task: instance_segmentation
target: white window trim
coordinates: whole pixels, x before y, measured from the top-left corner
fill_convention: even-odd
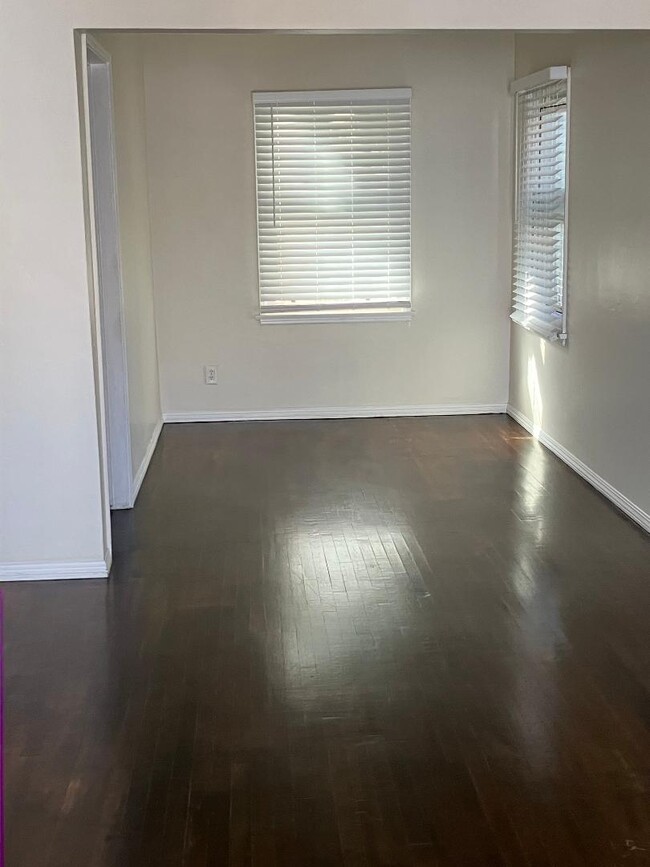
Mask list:
[[[509,89],[511,96],[522,91],[528,91],[551,82],[566,79],[568,87],[570,76],[570,68],[567,66],[553,66],[541,70],[524,77],[515,80],[510,83]]]
[[[529,91],[554,81],[566,80],[567,104],[566,139],[565,190],[564,225],[563,260],[562,327],[555,341],[551,341],[535,330],[519,323],[512,322],[517,326],[536,335],[547,342],[553,342],[564,347],[568,340],[568,319],[567,315],[568,299],[568,274],[570,175],[571,101],[571,68],[567,66],[552,66],[512,81],[509,87],[510,94],[514,96],[514,167],[515,181],[513,187],[513,233],[516,220],[518,196],[518,178],[519,128],[516,95],[520,92]]]
[[[413,316],[413,279],[411,270],[410,293],[410,304],[392,307],[361,307],[349,309],[337,308],[326,310],[299,310],[295,312],[284,310],[277,312],[261,310],[261,298],[260,294],[261,280],[259,269],[259,217],[257,193],[257,160],[256,163],[256,223],[258,270],[258,311],[254,316],[261,325],[342,323],[383,322],[410,322]],[[371,92],[375,98],[412,98],[412,88],[372,88],[312,91],[294,91],[252,92],[253,108],[257,105],[272,105],[280,101],[284,104],[303,103],[307,93],[316,105],[320,102],[326,103],[338,99],[342,100],[365,96]],[[409,229],[411,229],[412,209],[412,201],[409,205]],[[410,249],[412,251],[412,235],[410,231]],[[412,253],[410,260],[412,269]]]
[[[306,98],[315,103],[327,103],[332,101],[361,98],[369,94],[378,99],[387,98],[410,98],[412,94],[411,88],[364,88],[360,89],[286,91],[257,91],[252,93],[254,105],[273,105],[279,101],[283,104],[304,103]]]
[[[382,322],[398,322],[411,321],[414,312],[412,308],[365,309],[352,309],[348,311],[339,310],[310,312],[306,311],[277,313],[269,312],[262,314],[258,313],[256,317],[262,325],[310,324],[337,323]]]

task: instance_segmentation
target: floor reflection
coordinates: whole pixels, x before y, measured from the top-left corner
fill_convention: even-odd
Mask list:
[[[592,490],[508,419],[496,417],[166,426],[134,512],[114,515],[115,565],[110,581],[7,587],[5,593],[7,862],[35,867],[213,864],[249,865],[524,864],[543,852],[542,864],[617,864],[625,840],[641,840],[650,828],[645,769],[650,758],[647,699],[650,542]]]

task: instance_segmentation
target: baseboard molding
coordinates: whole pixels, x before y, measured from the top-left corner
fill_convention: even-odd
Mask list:
[[[450,404],[445,405],[376,406],[354,407],[319,407],[265,410],[235,410],[179,412],[165,412],[162,419],[166,423],[207,422],[279,420],[302,420],[389,417],[412,417],[506,413],[506,404],[474,404],[470,405]]]
[[[516,408],[509,404],[507,408],[507,413],[528,432],[604,496],[608,499],[621,511],[650,534],[650,515],[644,511],[572,453],[563,446]]]
[[[134,505],[154,452],[163,426],[163,419],[161,418],[157,422],[140,465],[133,481],[132,489],[131,506]]]
[[[107,578],[110,570],[110,558],[107,554],[107,560],[87,560],[63,562],[59,561],[49,562],[28,562],[0,563],[0,582],[19,581],[32,581]]]

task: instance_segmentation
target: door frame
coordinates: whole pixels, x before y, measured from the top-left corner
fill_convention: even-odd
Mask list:
[[[91,312],[99,425],[100,465],[105,544],[109,557],[111,548],[110,509],[132,508],[133,502],[133,472],[131,450],[127,357],[120,242],[112,84],[111,55],[89,34],[81,33],[81,70],[85,173],[86,177],[88,237],[91,285]]]

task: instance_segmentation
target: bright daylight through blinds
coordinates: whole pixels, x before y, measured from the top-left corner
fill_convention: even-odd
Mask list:
[[[405,313],[411,306],[410,228],[411,92],[408,88],[381,90],[254,93],[260,307],[262,318],[329,313]]]
[[[517,149],[516,212],[513,257],[513,310],[511,317],[514,321],[550,340],[564,338],[566,162],[567,158],[567,79],[560,79],[517,94]]]

